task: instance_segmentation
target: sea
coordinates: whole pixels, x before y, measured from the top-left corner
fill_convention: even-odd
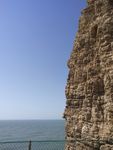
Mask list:
[[[7,141],[27,141],[32,140],[30,141],[47,140],[64,140],[65,136],[65,125],[64,120],[15,120],[17,121],[11,120],[0,121],[0,142]]]
[[[65,124],[64,120],[15,120],[7,120],[3,121],[0,121],[0,150],[25,150],[29,149],[29,145],[29,141],[32,141],[32,149],[29,150],[63,150],[64,148],[64,143],[60,142],[57,142],[58,141],[63,141],[65,138]],[[52,141],[56,141],[56,142],[51,142]],[[27,140],[28,142],[26,142]]]

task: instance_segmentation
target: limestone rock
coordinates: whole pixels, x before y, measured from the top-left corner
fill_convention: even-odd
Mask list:
[[[65,93],[67,98],[65,111],[64,116],[66,120],[66,136],[67,142],[65,150],[96,150],[94,149],[103,150],[113,150],[113,0],[87,0],[88,6],[82,11],[79,23],[79,28],[70,58],[68,62],[69,72]]]

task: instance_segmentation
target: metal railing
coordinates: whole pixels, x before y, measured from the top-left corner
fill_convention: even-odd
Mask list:
[[[65,144],[69,144],[70,143],[76,145],[76,142],[79,142],[84,144],[90,147],[96,148],[99,149],[98,147],[102,146],[103,145],[108,144],[113,145],[113,139],[99,140],[98,139],[96,140],[97,139],[92,140],[86,139],[82,140],[84,139],[80,140],[82,139],[77,139],[75,140],[68,141],[64,140],[54,140],[38,141],[14,141],[4,142],[0,142],[0,150],[64,150],[65,148]]]
[[[63,140],[49,140],[47,141],[17,141],[11,142],[13,141],[9,142],[0,142],[0,150],[64,150],[65,145],[65,141]]]

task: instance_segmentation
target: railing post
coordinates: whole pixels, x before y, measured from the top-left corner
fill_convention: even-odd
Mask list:
[[[31,139],[29,142],[28,150],[31,150]]]

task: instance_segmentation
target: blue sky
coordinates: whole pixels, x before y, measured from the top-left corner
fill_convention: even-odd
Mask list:
[[[86,4],[85,0],[78,1],[76,0],[0,0],[0,66],[0,119],[61,119],[64,110],[65,104],[65,88],[68,71],[67,65],[67,61],[69,57],[72,50],[74,40],[78,25],[78,21],[82,8],[84,8]]]

